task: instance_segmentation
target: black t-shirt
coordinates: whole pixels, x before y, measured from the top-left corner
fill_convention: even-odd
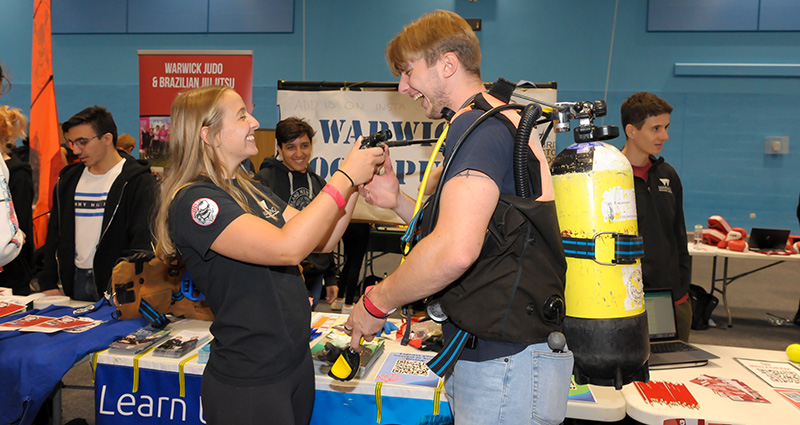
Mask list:
[[[232,221],[246,213],[229,194],[211,183],[196,183],[180,191],[172,202],[169,213],[170,233],[197,287],[204,295],[215,317],[210,329],[214,337],[207,370],[220,380],[230,385],[259,385],[289,373],[309,355],[310,320],[311,312],[304,283],[296,266],[264,266],[246,263],[217,254],[210,249],[211,244]],[[262,218],[279,227],[284,225],[282,214],[287,205],[266,187],[258,185],[271,201],[248,199],[249,204]]]
[[[461,171],[470,169],[479,171],[490,177],[496,184],[502,194],[515,194],[513,176],[513,154],[514,140],[510,131],[499,119],[490,118],[478,126],[468,137],[459,149],[447,174],[445,182]],[[471,361],[482,361],[515,354],[523,350],[528,344],[480,340],[475,349],[464,348],[460,359]],[[484,112],[479,110],[464,112],[454,120],[449,129],[446,141],[445,157],[449,160],[456,143],[464,132]],[[457,330],[449,321],[443,327],[443,333],[446,341],[450,341]]]
[[[302,210],[311,203],[312,199],[317,196],[326,183],[324,179],[315,173],[309,168],[304,172],[290,170],[281,162],[274,158],[266,158],[262,164],[261,170],[255,175],[259,182],[270,189],[277,196],[288,203],[288,205],[298,210]],[[314,280],[312,276],[326,273],[330,274],[335,273],[335,264],[333,253],[312,253],[301,262],[307,285],[312,285]],[[328,286],[336,284],[335,279],[326,279],[324,283]]]

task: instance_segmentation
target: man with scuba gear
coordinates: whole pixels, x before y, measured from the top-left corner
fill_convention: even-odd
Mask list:
[[[405,27],[388,45],[385,56],[393,73],[400,76],[398,91],[419,100],[429,118],[442,118],[444,108],[455,111],[447,136],[446,161],[453,159],[452,164],[441,177],[444,182],[439,194],[438,215],[431,231],[417,242],[396,271],[368,290],[354,308],[345,325],[346,331],[352,335],[351,346],[358,351],[360,338],[371,340],[383,327],[386,317],[398,307],[452,289],[457,281],[472,270],[482,251],[489,226],[502,195],[515,194],[512,155],[514,138],[506,125],[497,118],[485,119],[471,131],[455,159],[452,146],[484,112],[471,107],[476,98],[482,99],[485,90],[480,74],[480,48],[477,38],[465,20],[453,12],[437,10],[423,16]],[[535,343],[519,340],[495,340],[471,335],[468,342],[454,349],[454,356],[440,374],[446,377],[445,386],[457,424],[481,424],[560,423],[564,419],[573,358],[562,342],[558,348],[549,347],[546,334]],[[408,224],[417,219],[414,199],[401,192],[387,153],[383,172],[359,189],[368,203],[392,210]],[[450,347],[462,333],[451,321],[442,325],[446,347]],[[552,183],[546,170],[549,195],[552,201]],[[536,326],[537,317],[529,311],[527,318]],[[484,311],[474,310],[470,314],[483,317]],[[559,235],[554,217],[552,233]],[[503,290],[505,283],[500,282],[497,291]],[[497,270],[486,269],[489,275]]]

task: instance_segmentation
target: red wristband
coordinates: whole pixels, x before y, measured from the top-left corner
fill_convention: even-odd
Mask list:
[[[396,309],[393,309],[387,313],[385,313],[375,306],[369,299],[367,295],[370,290],[375,286],[369,286],[365,289],[364,300],[364,306],[367,312],[374,317],[380,319],[385,319],[391,315]]]
[[[321,191],[327,193],[332,197],[336,204],[339,210],[343,209],[345,207],[346,203],[340,191],[330,184],[326,184]]]

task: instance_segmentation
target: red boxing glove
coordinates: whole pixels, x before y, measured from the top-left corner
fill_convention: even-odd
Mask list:
[[[733,251],[742,252],[746,251],[749,248],[748,243],[742,240],[735,240],[733,241],[729,241],[728,244],[728,249],[732,250]]]
[[[728,222],[722,217],[718,215],[714,215],[708,218],[708,222],[709,228],[718,230],[724,234],[726,234],[732,230],[732,229]]]
[[[728,241],[726,240],[722,240],[718,242],[717,247],[721,249],[726,249],[728,245]]]
[[[739,231],[735,230],[731,230],[727,235],[726,237],[726,241],[740,240],[744,238],[743,237],[742,235]]]
[[[703,242],[710,245],[717,245],[720,241],[725,240],[727,234],[720,231],[716,229],[709,229],[703,228]]]
[[[745,229],[740,227],[735,227],[730,230],[738,232],[741,234],[741,239],[745,239],[747,237],[747,233]]]

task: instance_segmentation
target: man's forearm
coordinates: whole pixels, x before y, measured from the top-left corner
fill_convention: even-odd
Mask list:
[[[406,224],[410,223],[414,215],[415,205],[416,201],[408,195],[403,192],[399,190],[397,202],[397,206],[392,209]]]
[[[464,249],[455,251],[446,241],[439,239],[436,235],[432,235],[419,242],[395,271],[370,292],[369,300],[385,312],[416,301],[439,292],[465,273],[477,256],[480,246],[475,250]],[[473,254],[468,253],[473,250]]]

